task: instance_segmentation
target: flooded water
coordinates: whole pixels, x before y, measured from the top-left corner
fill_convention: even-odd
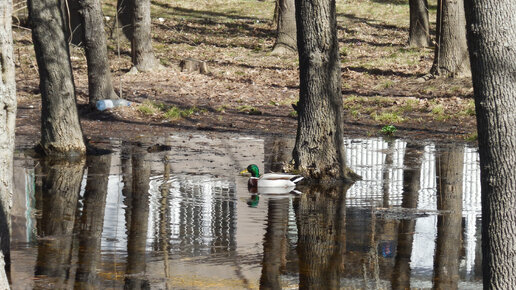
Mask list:
[[[12,212],[11,275],[13,289],[256,289],[339,288],[407,289],[411,288],[466,289],[481,288],[480,193],[478,156],[476,150],[465,145],[445,145],[430,143],[415,143],[377,138],[346,140],[348,165],[364,179],[347,188],[298,188],[303,194],[253,194],[248,191],[247,178],[237,173],[249,164],[256,163],[261,169],[277,171],[282,162],[289,159],[294,140],[276,137],[248,137],[192,135],[184,134],[152,142],[130,143],[119,140],[103,140],[100,144],[113,150],[108,154],[88,157],[86,161],[71,162],[35,160],[18,151],[15,162],[15,193]],[[167,146],[151,146],[157,143]]]

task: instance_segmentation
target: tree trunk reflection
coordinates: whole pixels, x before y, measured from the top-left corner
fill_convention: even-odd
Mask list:
[[[437,162],[436,167],[438,179],[437,186],[438,193],[437,198],[437,209],[444,212],[438,216],[436,250],[434,259],[434,289],[457,289],[459,278],[459,258],[462,240],[462,188],[463,166],[463,146],[453,146],[444,150]]]
[[[281,289],[280,279],[280,272],[282,265],[283,258],[286,254],[284,248],[287,230],[289,207],[289,198],[270,198],[268,201],[268,217],[267,230],[265,235],[262,271],[260,282],[260,289]]]
[[[392,289],[410,289],[410,281],[411,271],[410,264],[414,237],[416,221],[415,218],[401,220],[399,225],[398,232],[397,252],[396,255],[394,269],[391,280],[392,285]],[[417,209],[418,196],[420,185],[420,178],[423,147],[408,144],[406,149],[404,165],[406,168],[403,174],[403,191],[402,208],[413,209]]]
[[[51,160],[41,160],[42,171],[47,173],[41,180],[41,193],[36,196],[41,197],[36,202],[41,210],[41,217],[38,221],[38,232],[39,240],[37,262],[35,272],[35,276],[42,275],[55,278],[54,282],[57,289],[68,289],[73,288],[71,277],[72,277],[71,268],[73,234],[77,207],[84,167],[84,159],[77,161],[59,160],[55,161]]]
[[[346,192],[351,185],[346,185],[342,187],[326,187],[322,186],[306,188],[302,189],[304,194],[294,200],[294,207],[296,214],[296,220],[298,228],[298,242],[297,249],[299,260],[299,289],[339,289],[340,285],[340,278],[343,267],[343,256],[345,249],[345,214],[346,210],[345,201]]]
[[[128,242],[127,249],[128,253],[125,283],[125,289],[150,289],[149,281],[145,278],[146,266],[146,242],[148,227],[149,205],[149,196],[150,162],[146,161],[147,154],[145,150],[138,148],[131,157],[132,165],[132,171],[133,175],[132,182],[131,220],[131,222],[128,233]]]
[[[104,215],[106,203],[108,181],[111,162],[111,154],[107,154],[99,156],[87,156],[88,173],[86,187],[83,199],[83,211],[78,225],[79,231],[79,246],[78,265],[75,288],[78,289],[100,289],[100,283],[97,271],[101,250],[101,237],[103,229]]]

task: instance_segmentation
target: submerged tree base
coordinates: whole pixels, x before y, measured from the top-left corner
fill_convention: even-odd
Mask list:
[[[314,168],[296,168],[293,159],[291,162],[283,164],[282,169],[285,172],[296,174],[298,174],[304,177],[302,183],[309,185],[320,185],[333,186],[347,184],[352,184],[357,181],[362,180],[362,177],[354,172],[353,170],[347,167],[344,170],[343,178],[335,178],[334,168],[321,169],[317,169],[316,173]]]

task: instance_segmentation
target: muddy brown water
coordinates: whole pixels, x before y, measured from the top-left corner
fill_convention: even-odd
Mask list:
[[[280,137],[247,137],[182,134],[156,140],[141,140],[130,142],[114,139],[97,140],[98,144],[111,150],[108,154],[88,157],[85,162],[63,162],[33,159],[22,152],[29,144],[19,144],[15,161],[15,192],[12,211],[11,278],[13,289],[142,289],[248,289],[347,288],[407,289],[411,288],[468,289],[481,288],[480,193],[478,156],[476,149],[465,144],[443,145],[430,142],[413,143],[398,139],[366,138],[346,139],[348,165],[364,178],[350,187],[323,189],[298,186],[301,194],[249,193],[247,186],[247,177],[237,174],[249,164],[255,162],[264,171],[278,171],[283,161],[288,161],[294,140]]]

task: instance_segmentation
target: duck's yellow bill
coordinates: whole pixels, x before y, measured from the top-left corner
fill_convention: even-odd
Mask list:
[[[240,174],[240,175],[244,175],[249,173],[250,172],[246,169],[245,169],[241,171]]]

